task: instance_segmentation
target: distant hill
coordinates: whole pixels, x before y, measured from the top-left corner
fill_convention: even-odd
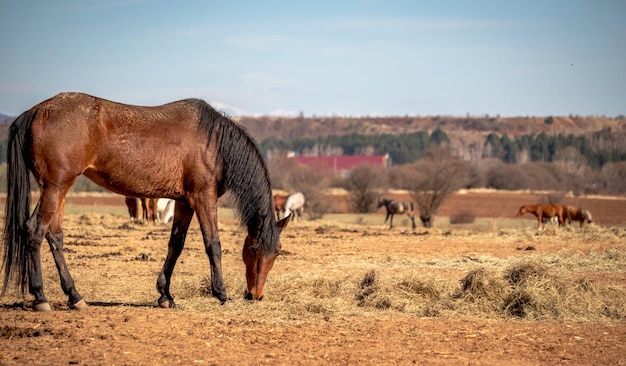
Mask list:
[[[294,118],[276,117],[235,117],[234,119],[247,129],[255,139],[262,140],[273,137],[279,140],[290,140],[298,138],[314,138],[320,136],[354,134],[376,135],[381,134],[400,134],[426,130],[431,131],[437,128],[442,129],[450,137],[467,137],[471,136],[483,138],[490,133],[512,136],[531,134],[566,134],[580,135],[609,128],[614,132],[626,134],[626,119],[620,118],[568,116],[568,117],[462,117],[441,116],[416,117],[362,117],[358,118],[336,117],[298,117]]]
[[[0,124],[5,123],[12,121],[15,117],[10,116],[6,115],[0,113]]]

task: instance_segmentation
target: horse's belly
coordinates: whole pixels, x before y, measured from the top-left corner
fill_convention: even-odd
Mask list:
[[[121,162],[116,165],[114,161],[110,161],[103,166],[95,166],[87,168],[83,173],[87,177],[99,185],[114,192],[128,196],[145,197],[172,198],[177,198],[183,196],[183,186],[182,171],[169,164],[135,164],[128,162]]]

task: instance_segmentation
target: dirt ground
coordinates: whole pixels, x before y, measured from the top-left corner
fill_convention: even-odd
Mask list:
[[[565,253],[598,253],[608,250],[626,250],[625,237],[589,240],[576,239],[576,230],[566,237],[536,235],[532,217],[520,218],[526,225],[522,235],[515,236],[508,232],[492,233],[411,232],[404,227],[387,230],[378,225],[336,225],[327,221],[290,223],[282,237],[284,255],[279,257],[266,286],[266,299],[260,302],[247,302],[242,297],[245,281],[240,252],[244,234],[233,218],[220,217],[220,231],[226,284],[232,300],[222,307],[216,299],[197,295],[189,288],[200,282],[209,269],[197,225],[193,224],[188,236],[186,248],[174,272],[172,293],[179,307],[167,310],[156,307],[155,281],[166,253],[169,226],[130,223],[125,216],[85,215],[67,215],[65,229],[66,242],[65,255],[78,288],[90,306],[86,311],[72,311],[67,308],[49,250],[42,251],[45,289],[54,311],[38,314],[30,309],[30,295],[24,300],[12,293],[0,298],[0,365],[55,365],[256,364],[289,365],[330,364],[535,365],[539,364],[608,365],[626,364],[626,318],[624,314],[601,321],[530,321],[522,319],[485,317],[480,314],[443,314],[428,316],[409,311],[363,309],[351,304],[329,308],[329,304],[310,300],[318,294],[310,289],[301,290],[302,307],[298,295],[280,293],[291,283],[301,280],[324,284],[324,277],[335,278],[374,269],[387,273],[400,272],[416,265],[445,261],[458,264],[458,268],[432,269],[435,277],[460,279],[469,271],[464,258],[487,258],[492,261]],[[535,203],[538,195],[476,194],[456,195],[445,204],[441,216],[465,206],[472,208],[478,217],[513,217],[521,204]],[[589,206],[598,224],[623,226],[626,222],[626,201],[603,199],[575,201]],[[577,273],[609,286],[626,287],[626,267],[613,270]],[[124,205],[121,197],[70,197],[67,204]],[[527,244],[537,248],[533,251],[518,250]]]

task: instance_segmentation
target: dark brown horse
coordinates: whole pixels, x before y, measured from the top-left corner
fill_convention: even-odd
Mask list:
[[[562,205],[558,204],[538,204],[536,205],[527,205],[521,206],[518,212],[518,216],[521,216],[526,213],[530,213],[537,217],[538,223],[538,229],[542,229],[544,226],[543,219],[546,218],[558,217],[559,226],[565,226],[565,209]]]
[[[125,105],[79,93],[62,93],[35,106],[18,117],[10,127],[7,158],[8,195],[6,203],[3,260],[4,277],[3,292],[14,286],[24,294],[26,287],[34,297],[33,305],[36,310],[49,311],[50,307],[44,294],[40,258],[40,249],[44,236],[49,243],[60,277],[61,286],[71,308],[81,309],[88,306],[77,290],[64,259],[62,222],[65,195],[81,173],[105,188],[125,196],[170,198],[176,200],[174,219],[166,258],[157,280],[160,307],[175,307],[170,291],[171,275],[183,248],[186,235],[194,213],[197,217],[211,268],[212,294],[223,303],[228,300],[221,267],[221,243],[218,235],[217,200],[227,189],[232,192],[240,219],[247,229],[242,255],[246,268],[247,290],[245,297],[249,299],[262,299],[265,279],[281,249],[279,234],[290,218],[276,222],[268,170],[251,137],[239,126],[201,100],[189,99],[153,107]],[[31,215],[29,172],[33,174],[40,188],[40,198]]]
[[[414,206],[412,202],[404,202],[380,198],[377,204],[377,209],[383,206],[385,207],[387,212],[384,224],[386,223],[389,218],[390,225],[389,229],[393,229],[393,216],[396,214],[406,214],[410,219],[412,223],[412,228],[416,230],[416,226],[413,213],[414,211]]]
[[[568,221],[568,225],[572,223],[572,221],[579,221],[579,227],[583,227],[585,223],[591,224],[593,221],[591,214],[589,210],[584,208],[580,208],[573,206],[566,206],[566,217]]]

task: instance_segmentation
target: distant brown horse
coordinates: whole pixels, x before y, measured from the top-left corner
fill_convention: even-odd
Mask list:
[[[568,224],[570,224],[574,221],[579,221],[579,227],[583,227],[585,223],[591,224],[593,221],[590,211],[584,208],[579,208],[571,205],[566,207],[566,217],[568,221]]]
[[[274,204],[274,208],[278,219],[280,219],[281,214],[284,210],[284,208],[286,201],[289,196],[290,195],[281,195],[277,194],[273,196]]]
[[[546,218],[558,217],[559,226],[565,226],[565,209],[562,205],[558,204],[538,204],[536,205],[527,205],[521,206],[518,212],[518,216],[521,216],[526,213],[530,213],[536,216],[538,223],[538,229],[543,229],[543,219]]]
[[[217,219],[217,201],[228,189],[232,194],[240,220],[247,229],[242,255],[246,267],[247,299],[261,299],[266,278],[281,249],[279,234],[289,221],[289,217],[277,222],[273,211],[271,187],[267,167],[253,140],[245,130],[200,99],[188,99],[153,107],[125,105],[81,93],[61,93],[33,107],[19,116],[10,126],[7,153],[7,170],[8,192],[6,202],[2,265],[4,272],[3,293],[11,286],[24,293],[26,288],[34,297],[33,308],[40,311],[51,311],[44,293],[40,253],[43,238],[48,241],[60,278],[61,285],[71,308],[82,309],[88,306],[77,290],[64,258],[62,220],[66,193],[81,174],[102,186],[121,195],[135,197],[169,198],[175,200],[175,212],[165,261],[157,279],[158,303],[160,307],[174,307],[175,303],[170,293],[171,276],[182,249],[192,218],[196,214],[210,266],[212,294],[223,303],[229,300],[224,282],[221,262],[222,252]],[[30,172],[40,187],[40,198],[31,215],[30,204],[31,197]]]

